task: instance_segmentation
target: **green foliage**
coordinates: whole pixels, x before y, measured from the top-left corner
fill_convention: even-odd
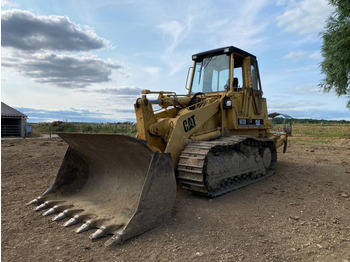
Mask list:
[[[337,8],[329,18],[326,25],[326,29],[322,34],[323,42],[322,51],[322,55],[324,59],[321,65],[321,70],[325,75],[325,77],[320,84],[320,86],[326,93],[333,89],[339,97],[340,96],[346,95],[350,97],[350,87],[349,89],[350,81],[350,0],[330,0],[330,3]],[[349,100],[347,106],[350,110],[350,98]]]
[[[54,125],[53,123],[35,123],[31,124],[33,127],[33,131],[39,132],[44,134],[60,132],[97,133],[123,134],[124,135],[135,136],[137,132],[135,124],[129,122],[117,123],[84,123],[66,122],[62,122],[58,125]]]
[[[327,120],[309,119],[285,119],[281,117],[277,117],[271,120],[274,122],[272,123],[277,124],[283,124],[285,120],[286,125],[287,123],[288,125],[291,121],[294,124],[324,124],[322,125],[329,124],[350,124],[350,121],[342,120]]]

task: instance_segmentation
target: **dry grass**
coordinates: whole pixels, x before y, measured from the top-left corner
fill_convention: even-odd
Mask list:
[[[293,127],[292,137],[290,137],[290,141],[296,141],[316,143],[329,143],[339,139],[350,139],[350,124],[294,124]]]

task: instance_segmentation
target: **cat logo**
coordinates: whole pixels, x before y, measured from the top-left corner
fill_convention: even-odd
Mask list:
[[[185,132],[187,132],[194,128],[196,125],[195,119],[195,115],[192,115],[192,116],[188,118],[189,119],[183,121],[183,124]]]

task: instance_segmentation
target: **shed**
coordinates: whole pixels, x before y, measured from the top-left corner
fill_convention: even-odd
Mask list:
[[[2,102],[1,103],[1,136],[18,136],[25,137],[26,132],[26,128],[27,116],[24,114],[13,108]]]

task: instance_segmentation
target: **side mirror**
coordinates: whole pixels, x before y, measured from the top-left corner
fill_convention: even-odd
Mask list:
[[[189,90],[188,83],[188,79],[191,71],[191,76],[192,74],[193,67],[189,67],[188,69],[186,81],[185,85],[185,89]]]

